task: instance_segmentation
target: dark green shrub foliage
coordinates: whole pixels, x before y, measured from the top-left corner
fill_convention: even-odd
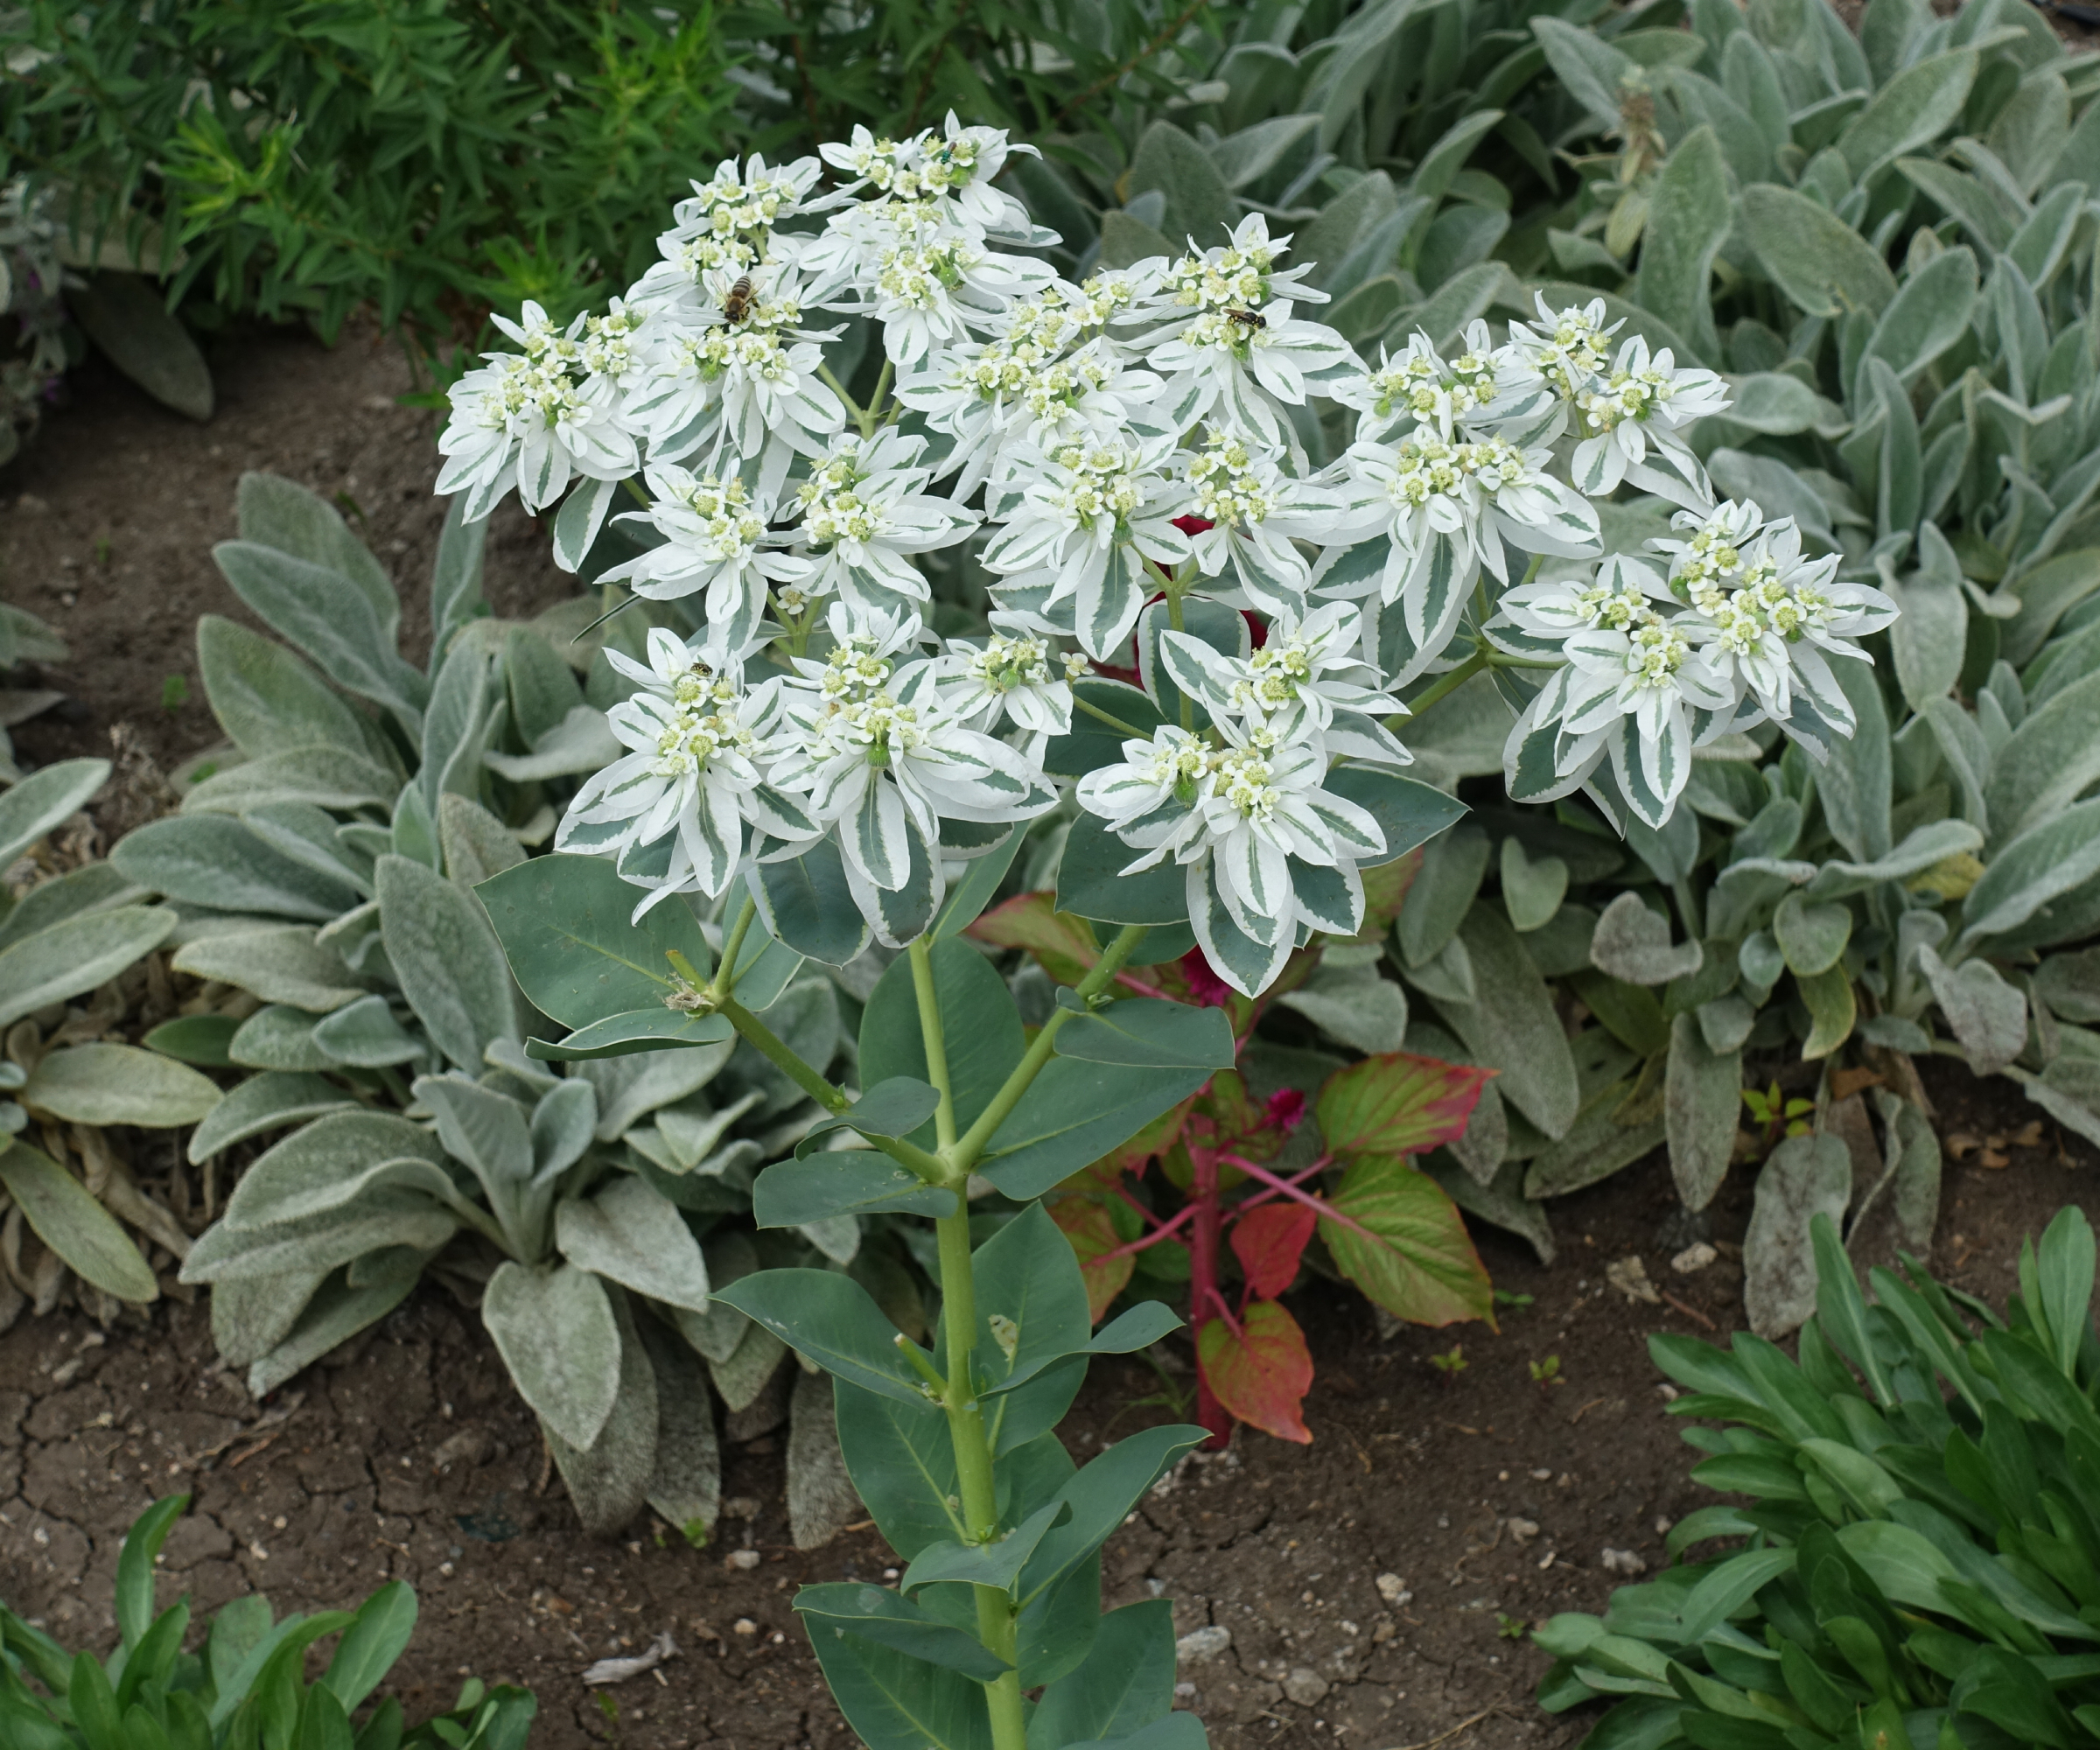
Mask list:
[[[79,8],[38,0],[0,26],[18,60],[36,64],[0,94],[5,172],[58,180],[75,233],[122,234],[157,220],[187,254],[175,284],[230,311],[314,319],[326,335],[367,299],[389,326],[404,318],[426,338],[479,326],[484,308],[531,298],[564,311],[646,267],[665,196],[710,170],[728,134],[726,57],[704,4],[625,6],[592,0],[456,4],[448,0],[147,0],[136,6]]]
[[[2090,1322],[2096,1240],[2083,1213],[2070,1207],[2021,1252],[2020,1288],[2002,1320],[1979,1301],[1936,1283],[1908,1255],[1900,1275],[1876,1269],[1868,1305],[1827,1217],[1816,1220],[1818,1316],[1802,1330],[1798,1364],[1764,1340],[1739,1334],[1727,1354],[1683,1337],[1652,1338],[1654,1359],[1688,1390],[1670,1409],[1700,1422],[1685,1438],[1709,1455],[1694,1477],[1754,1504],[1701,1508],[1670,1534],[1672,1553],[1717,1537],[1746,1536],[1740,1550],[1617,1591],[1605,1616],[1557,1616],[1535,1638],[1558,1658],[1540,1697],[1555,1712],[1600,1697],[1627,1697],[1584,1741],[1590,1750],[1658,1750],[1687,1744],[1719,1749],[1998,1750],[2100,1745],[2100,1348]]]
[[[454,1710],[407,1730],[399,1702],[384,1699],[354,1731],[349,1722],[404,1652],[416,1621],[417,1604],[412,1587],[397,1581],[381,1587],[356,1610],[274,1618],[259,1594],[236,1600],[219,1612],[195,1652],[183,1651],[192,1617],[187,1598],[154,1613],[154,1560],[190,1497],[172,1495],[156,1503],[132,1525],[119,1558],[115,1600],[122,1642],[106,1661],[84,1651],[72,1656],[48,1635],[0,1605],[0,1743],[14,1750],[522,1750],[537,1708],[529,1690],[467,1682]],[[330,1636],[340,1637],[318,1682],[305,1681],[307,1649]]]

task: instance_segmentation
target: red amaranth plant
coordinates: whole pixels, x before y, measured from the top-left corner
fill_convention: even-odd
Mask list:
[[[1491,1071],[1402,1053],[1366,1057],[1330,1074],[1312,1103],[1294,1087],[1256,1098],[1240,1069],[1226,1070],[1122,1147],[1064,1183],[1049,1211],[1077,1253],[1097,1322],[1142,1273],[1155,1294],[1185,1284],[1197,1357],[1196,1418],[1222,1447],[1236,1419],[1286,1440],[1311,1441],[1300,1408],[1314,1374],[1304,1334],[1281,1298],[1312,1255],[1320,1270],[1348,1278],[1392,1315],[1430,1326],[1493,1316],[1492,1289],[1455,1205],[1411,1159],[1461,1135]],[[1300,984],[1318,964],[1326,943],[1316,937],[1259,1000],[1239,996],[1216,978],[1199,954],[1116,974],[1127,989],[1228,1012],[1242,1060],[1270,999]],[[1032,892],[988,912],[970,929],[982,942],[1026,950],[1057,983],[1075,984],[1099,955],[1087,924],[1055,912],[1051,894]],[[1367,897],[1366,935],[1374,938],[1389,928],[1413,867],[1409,859]]]

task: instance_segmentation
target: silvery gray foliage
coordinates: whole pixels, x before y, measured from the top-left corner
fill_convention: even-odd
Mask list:
[[[399,654],[395,584],[331,507],[290,481],[252,474],[241,487],[240,536],[217,553],[228,581],[284,644],[211,616],[199,628],[206,694],[229,741],[188,784],[181,811],[122,840],[108,872],[125,894],[162,901],[82,920],[105,931],[137,914],[216,998],[213,1009],[158,1031],[150,1044],[236,1079],[186,1116],[192,1163],[256,1156],[186,1263],[186,1280],[210,1284],[220,1349],[261,1395],[399,1305],[426,1271],[476,1302],[521,1391],[538,1414],[586,1524],[616,1527],[644,1503],[697,1536],[713,1522],[718,1494],[711,1418],[691,1413],[694,1382],[709,1377],[733,1410],[757,1400],[783,1358],[780,1345],[731,1308],[709,1308],[710,1284],[752,1267],[749,1193],[756,1168],[794,1145],[816,1113],[746,1049],[550,1063],[523,1049],[538,1012],[516,985],[473,886],[522,864],[551,831],[556,806],[612,745],[602,708],[612,672],[600,644],[571,645],[576,616],[524,626],[492,619],[480,598],[480,531],[454,516],[440,541],[430,586],[433,657],[420,668]],[[829,1062],[845,1044],[833,984],[780,951],[746,978],[750,999],[816,1060]],[[903,1255],[878,1219],[762,1239],[769,1262],[819,1257],[898,1273]],[[676,901],[697,954],[713,927]],[[164,1056],[137,1054],[166,1071],[205,1080]]]
[[[2070,59],[2030,7],[1975,0],[1950,18],[1900,0],[1872,8],[1855,41],[1818,5],[1697,5],[1668,51],[1538,19],[1535,32],[1558,80],[1621,140],[1549,236],[1552,298],[1587,296],[1727,376],[1734,403],[1687,433],[1718,495],[1785,514],[1833,584],[1880,591],[1901,613],[1871,645],[1878,665],[1830,664],[1853,732],[1817,766],[1760,727],[1696,750],[1682,814],[1658,833],[1631,827],[1623,852],[1600,843],[1584,818],[1481,815],[1477,854],[1429,848],[1430,904],[1398,930],[1403,973],[1423,995],[1466,1018],[1478,1060],[1503,1065],[1513,1124],[1499,1183],[1535,1200],[1592,1180],[1667,1138],[1684,1201],[1701,1208],[1733,1154],[1745,1054],[1880,1075],[1872,1100],[1824,1076],[1816,1124],[1852,1150],[1849,1234],[1866,1256],[1926,1246],[1936,1207],[1937,1145],[1918,1110],[1910,1057],[1934,1051],[2013,1078],[2054,1122],[2100,1141],[2100,1009],[2090,942],[2100,922],[2100,805],[2092,802],[2100,578],[2100,395],[2096,395],[2091,191],[2100,186],[2095,68]],[[1595,1022],[1565,1047],[1520,1020],[1528,999],[1474,976],[1456,923],[1468,902],[1494,907],[1536,971],[1569,979]],[[1681,576],[1757,561],[1726,522],[1668,537]],[[1479,705],[1481,737],[1536,704],[1520,674],[1495,673],[1502,704]],[[1760,1264],[1774,1280],[1806,1263],[1804,1228]],[[1664,507],[1620,500],[1662,534]]]

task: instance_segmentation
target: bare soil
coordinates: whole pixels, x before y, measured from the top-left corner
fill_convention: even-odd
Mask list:
[[[822,1750],[850,1743],[790,1611],[800,1583],[893,1573],[891,1552],[866,1529],[810,1553],[788,1545],[782,1495],[785,1429],[748,1420],[725,1446],[726,1516],[706,1551],[644,1520],[620,1542],[584,1536],[475,1316],[427,1289],[376,1331],[258,1404],[215,1362],[204,1307],[166,1305],[106,1334],[76,1312],[23,1322],[0,1340],[0,1596],[76,1646],[110,1643],[113,1571],[123,1527],[156,1495],[194,1493],[164,1558],[164,1601],[187,1589],[202,1612],[253,1589],[283,1609],[338,1606],[396,1577],[422,1594],[422,1627],[394,1682],[413,1715],[444,1705],[465,1672],[528,1683],[542,1698],[536,1750],[681,1750],[689,1746]],[[1491,1229],[1480,1240],[1498,1285],[1531,1303],[1505,1311],[1501,1331],[1404,1329],[1382,1341],[1364,1301],[1319,1283],[1295,1297],[1319,1362],[1306,1449],[1242,1432],[1230,1452],[1186,1465],[1107,1548],[1107,1601],[1172,1596],[1179,1630],[1228,1629],[1225,1647],[1182,1668],[1185,1694],[1222,1750],[1573,1745],[1590,1721],[1549,1718],[1530,1700],[1545,1660],[1511,1632],[1561,1609],[1598,1610],[1620,1579],[1602,1565],[1607,1547],[1661,1564],[1663,1530],[1701,1502],[1644,1340],[1657,1329],[1716,1337],[1740,1325],[1740,1271],[1726,1255],[1748,1219],[1748,1174],[1735,1173],[1710,1214],[1723,1260],[1689,1278],[1668,1269],[1681,1236],[1667,1166],[1656,1158],[1555,1207],[1564,1253],[1552,1270]],[[2100,1216],[2100,1157],[2045,1127],[2040,1146],[2006,1145],[2002,1170],[1972,1152],[1949,1166],[1936,1255],[1949,1279],[1996,1301],[2012,1287],[2018,1245],[2068,1200]],[[1149,1369],[1102,1363],[1062,1432],[1079,1459],[1170,1412]],[[1950,1132],[2017,1132],[2033,1113],[2006,1083],[1975,1083],[1956,1068],[1931,1078]],[[657,1672],[597,1696],[578,1682],[591,1661],[640,1648],[668,1629],[681,1651]],[[1605,1265],[1631,1254],[1675,1304],[1640,1305],[1606,1285]],[[1467,1366],[1448,1378],[1427,1362],[1458,1342]],[[1535,1384],[1528,1363],[1555,1354],[1560,1383]]]
[[[809,1553],[788,1545],[782,1495],[785,1429],[749,1415],[724,1436],[726,1516],[706,1551],[646,1521],[619,1542],[585,1538],[474,1314],[427,1289],[376,1330],[259,1404],[215,1362],[206,1307],[165,1302],[105,1332],[76,1311],[24,1320],[0,1340],[0,1597],[79,1647],[113,1641],[112,1578],[122,1530],[152,1498],[180,1490],[196,1497],[164,1554],[163,1600],[187,1589],[202,1614],[252,1589],[285,1610],[340,1606],[395,1577],[417,1586],[423,1623],[393,1682],[414,1717],[448,1704],[463,1674],[528,1683],[542,1698],[536,1748],[825,1750],[850,1743],[789,1608],[801,1582],[884,1576],[892,1555],[868,1529]],[[1602,1565],[1607,1547],[1659,1565],[1666,1525],[1702,1502],[1644,1341],[1656,1329],[1718,1338],[1738,1327],[1750,1172],[1734,1172],[1704,1222],[1724,1257],[1695,1276],[1673,1276],[1667,1262],[1689,1236],[1660,1157],[1554,1206],[1563,1258],[1549,1271],[1508,1236],[1481,1230],[1482,1256],[1512,1306],[1501,1327],[1380,1334],[1366,1302],[1319,1282],[1293,1297],[1319,1362],[1306,1449],[1243,1432],[1230,1452],[1184,1466],[1108,1546],[1107,1601],[1172,1596],[1180,1630],[1227,1629],[1223,1648],[1183,1666],[1184,1694],[1222,1750],[1573,1745],[1590,1722],[1548,1718],[1530,1699],[1545,1660],[1511,1632],[1560,1609],[1599,1609],[1620,1578]],[[411,382],[399,355],[368,336],[329,352],[295,334],[262,333],[218,349],[219,414],[193,427],[92,363],[71,379],[73,402],[0,479],[0,588],[62,631],[73,656],[46,673],[73,703],[16,732],[29,761],[108,751],[114,724],[168,767],[218,740],[194,671],[193,623],[206,611],[246,616],[208,556],[233,531],[234,486],[243,468],[272,468],[336,498],[406,590],[409,654],[428,637],[421,591],[438,526],[431,416],[396,403]],[[2069,1200],[2100,1217],[2100,1155],[2045,1125],[2040,1140],[1949,1161],[1935,1256],[1943,1275],[1995,1301],[2011,1288],[2018,1245]],[[1152,1421],[1173,1418],[1149,1368],[1101,1363],[1063,1433],[1080,1460]],[[499,613],[530,614],[566,592],[536,529],[512,510],[491,534],[488,592]],[[2011,1087],[1928,1066],[1944,1135],[2010,1138],[2036,1116]],[[598,1696],[581,1687],[582,1668],[669,1630],[681,1650],[666,1665]],[[1646,1306],[1607,1286],[1605,1266],[1634,1255],[1670,1300]],[[1467,1365],[1448,1376],[1427,1363],[1457,1343]],[[1557,1355],[1558,1383],[1535,1383],[1530,1365]],[[169,676],[185,676],[187,702],[161,704]]]
[[[17,677],[13,685],[60,690],[68,701],[14,732],[18,752],[32,764],[81,754],[109,754],[111,726],[125,724],[134,743],[166,769],[220,741],[197,673],[194,628],[200,615],[216,612],[262,629],[212,563],[212,547],[235,536],[235,489],[243,471],[270,471],[297,480],[336,503],[402,588],[403,654],[420,662],[428,648],[427,580],[444,508],[430,493],[438,466],[435,414],[398,402],[416,387],[402,354],[369,331],[353,331],[332,350],[297,331],[255,329],[210,349],[219,409],[203,425],[162,408],[95,356],[66,378],[67,401],[0,476],[0,597],[43,618],[70,646],[70,659]],[[512,501],[494,516],[486,550],[485,592],[498,615],[526,618],[572,592],[573,583],[551,564],[545,538]]]

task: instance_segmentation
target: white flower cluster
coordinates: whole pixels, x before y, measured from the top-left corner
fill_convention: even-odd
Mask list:
[[[676,208],[655,265],[606,312],[556,327],[534,305],[502,331],[516,343],[455,385],[440,485],[481,516],[514,486],[528,512],[555,507],[556,556],[576,566],[612,517],[639,551],[600,573],[696,631],[651,631],[647,664],[611,657],[635,692],[610,718],[628,754],[586,782],[559,829],[562,848],[611,855],[647,894],[724,893],[738,875],[830,849],[858,907],[886,941],[919,928],[957,858],[1058,803],[1043,763],[1085,713],[1121,732],[1120,752],[1077,767],[1076,802],[1131,849],[1124,875],[1173,864],[1185,872],[1190,926],[1220,976],[1246,992],[1264,989],[1308,930],[1354,932],[1364,908],[1359,870],[1401,851],[1352,786],[1403,783],[1402,690],[1425,676],[1494,667],[1529,704],[1508,745],[1513,794],[1588,789],[1614,818],[1667,819],[1698,744],[1769,719],[1818,752],[1852,719],[1829,663],[1894,612],[1751,505],[1715,503],[1689,429],[1728,404],[1723,381],[1615,332],[1600,302],[1510,324],[1502,342],[1479,320],[1448,359],[1424,335],[1369,366],[1338,332],[1302,313],[1326,300],[1259,213],[1182,254],[1065,280],[1040,255],[1055,242],[997,181],[1017,146],[955,120],[902,142],[856,135],[789,166],[728,161]],[[1596,504],[1624,487],[1670,501],[1683,533],[1648,561],[1606,554]],[[935,638],[956,611],[934,581],[974,567],[988,577],[989,631],[976,640]],[[1322,404],[1354,430],[1317,466]],[[1149,700],[1096,671],[1139,674]]]

